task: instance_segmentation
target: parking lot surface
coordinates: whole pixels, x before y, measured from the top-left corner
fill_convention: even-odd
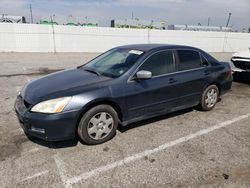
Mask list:
[[[250,187],[250,84],[234,82],[231,91],[222,97],[215,108],[209,112],[202,112],[192,108],[163,116],[132,124],[118,129],[117,134],[113,139],[103,144],[95,146],[88,146],[83,144],[77,139],[60,142],[47,142],[37,139],[29,140],[24,134],[15,116],[13,109],[16,94],[27,82],[55,71],[80,65],[97,55],[83,53],[45,54],[1,53],[0,58],[1,69],[0,74],[0,182],[0,187],[136,187]],[[229,60],[231,54],[213,53],[220,60]]]

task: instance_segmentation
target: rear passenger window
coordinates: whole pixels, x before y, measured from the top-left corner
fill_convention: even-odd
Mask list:
[[[178,70],[180,71],[193,69],[201,67],[201,60],[199,52],[194,51],[190,50],[177,50],[178,55],[179,59]]]
[[[140,70],[146,70],[152,72],[152,76],[156,76],[165,74],[170,73],[175,71],[175,69],[173,57],[172,51],[168,50],[170,51],[165,51],[159,52],[155,54],[148,58],[140,68]]]

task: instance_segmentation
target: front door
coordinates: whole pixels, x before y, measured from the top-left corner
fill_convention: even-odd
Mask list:
[[[125,119],[134,119],[139,118],[143,116],[148,116],[155,115],[164,111],[170,110],[176,107],[176,87],[178,87],[178,80],[175,79],[175,65],[173,52],[170,50],[165,50],[156,53],[152,55],[139,67],[138,71],[143,70],[152,72],[152,78],[145,80],[141,80],[133,79],[129,80],[127,84],[125,89],[126,95],[126,101],[128,112],[128,117]]]

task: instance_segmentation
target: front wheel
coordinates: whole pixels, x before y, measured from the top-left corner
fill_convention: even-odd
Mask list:
[[[116,112],[111,106],[107,105],[99,105],[92,108],[85,113],[81,119],[78,126],[78,134],[81,139],[87,144],[94,145],[103,143],[109,140],[115,135],[118,124],[118,117]]]
[[[208,111],[212,110],[215,106],[218,100],[219,96],[219,90],[217,86],[215,85],[211,85],[207,87],[203,93],[200,101],[199,108],[204,111]]]

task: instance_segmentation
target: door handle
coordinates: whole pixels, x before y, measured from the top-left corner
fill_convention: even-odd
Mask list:
[[[173,78],[170,78],[168,82],[170,84],[177,82],[177,80]]]

